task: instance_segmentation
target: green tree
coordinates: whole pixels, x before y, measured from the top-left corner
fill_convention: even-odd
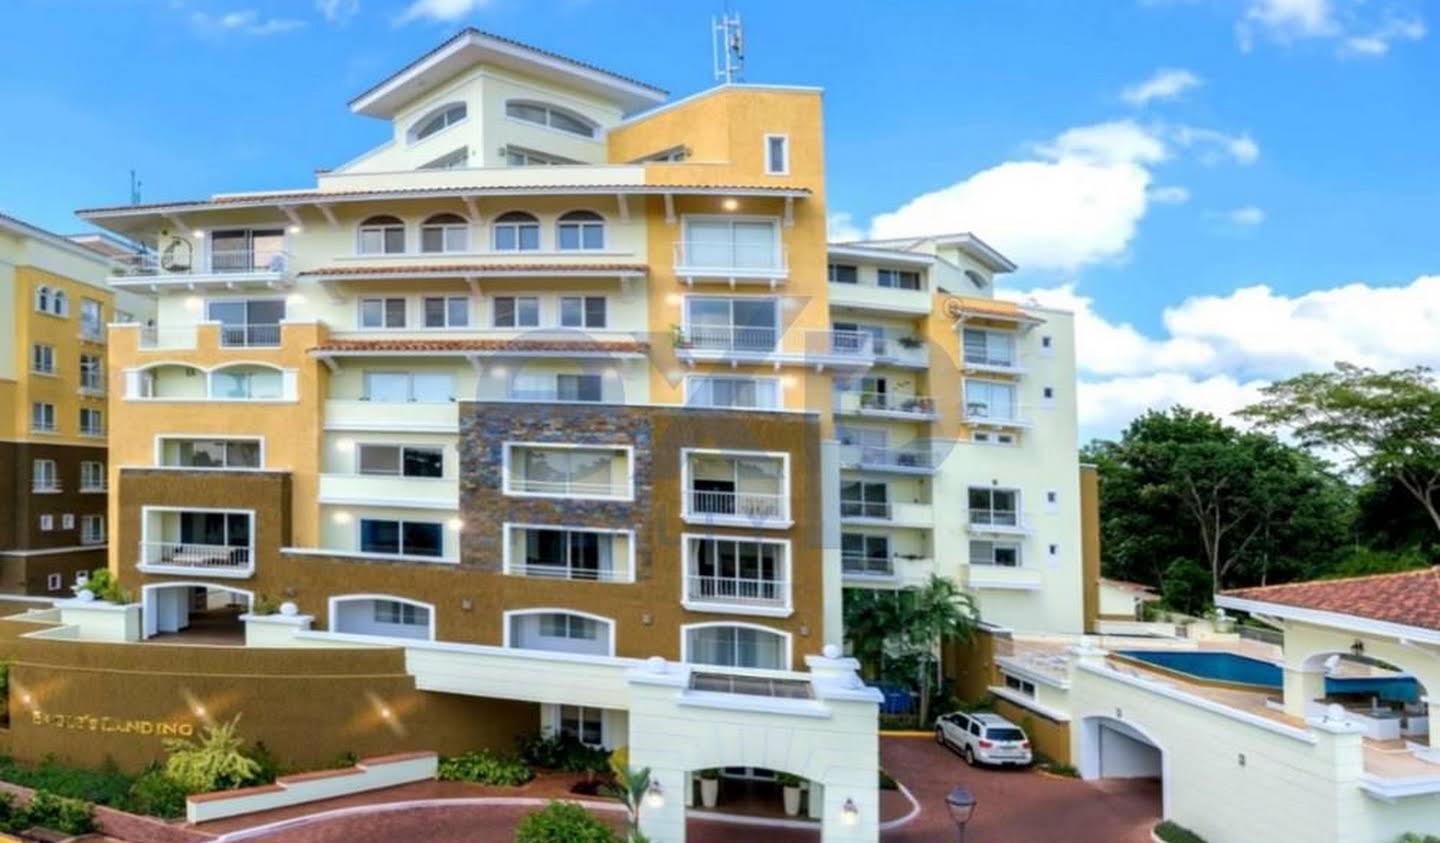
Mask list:
[[[1193,615],[1201,615],[1212,601],[1212,583],[1210,571],[1191,559],[1182,557],[1174,560],[1166,569],[1161,582],[1161,593],[1165,606],[1180,612]]]
[[[1091,443],[1081,457],[1096,464],[1101,483],[1102,544],[1107,575],[1159,586],[1176,558],[1193,559],[1209,572],[1213,591],[1228,586],[1306,576],[1335,559],[1344,545],[1351,508],[1349,490],[1304,450],[1283,444],[1272,435],[1239,431],[1208,414],[1178,407],[1166,412],[1149,412],[1133,421],[1117,442]]]
[[[979,618],[973,597],[948,580],[933,576],[924,586],[893,590],[847,589],[844,598],[844,620],[853,655],[860,661],[868,676],[901,681],[916,688],[920,699],[919,717],[922,724],[928,723],[933,677],[938,667],[942,643],[947,640],[967,641],[974,635]],[[896,670],[903,670],[907,675],[897,675]]]
[[[1342,362],[1331,372],[1307,373],[1264,387],[1262,400],[1241,413],[1266,428],[1292,431],[1304,446],[1340,457],[1349,471],[1373,481],[1388,479],[1403,488],[1426,515],[1434,531],[1440,531],[1440,391],[1430,370],[1421,366],[1384,373]]]

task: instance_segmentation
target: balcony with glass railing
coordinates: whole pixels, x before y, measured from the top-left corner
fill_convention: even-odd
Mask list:
[[[1018,375],[1023,373],[1016,335],[1013,331],[1001,331],[970,328],[965,328],[962,333],[962,356],[965,369],[972,372],[1008,375]]]
[[[929,350],[926,342],[919,337],[910,335],[895,337],[867,331],[839,330],[811,331],[806,341],[806,351],[810,357],[835,363],[852,362],[857,365],[888,365],[909,368],[927,368],[930,362]]]
[[[186,285],[267,284],[289,281],[292,274],[292,258],[289,252],[280,248],[215,248],[193,247],[177,248],[173,243],[160,250],[125,256],[120,259],[112,284],[121,288],[176,286]]]
[[[518,444],[506,443],[504,491],[508,496],[620,500],[630,499],[633,495],[631,484],[630,451],[624,448],[578,447],[562,445]]]
[[[840,449],[840,462],[842,467],[859,470],[871,470],[917,474],[932,474],[938,469],[940,461],[932,448],[927,446],[891,447],[841,443]]]
[[[840,504],[842,522],[861,524],[871,523],[878,525],[923,528],[930,528],[934,526],[934,508],[931,503],[863,500],[845,498],[842,493]]]
[[[898,419],[902,420],[931,421],[938,417],[934,399],[923,395],[851,390],[837,392],[835,411],[839,415]]]
[[[776,242],[757,242],[681,240],[674,244],[674,266],[677,277],[685,283],[710,282],[726,283],[730,285],[761,284],[773,287],[784,281],[788,276],[787,252],[783,244]]]

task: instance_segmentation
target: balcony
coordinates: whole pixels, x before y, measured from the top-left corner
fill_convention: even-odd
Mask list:
[[[629,448],[620,448],[526,445],[506,443],[504,493],[510,496],[613,500],[631,500],[633,496]]]
[[[188,250],[168,249],[161,252],[126,256],[110,283],[121,289],[148,289],[155,291],[165,288],[223,288],[260,287],[289,285],[292,273],[291,254],[285,250],[264,248],[230,249],[205,249],[202,245],[197,256]]]
[[[1029,534],[1031,530],[1020,513],[1012,510],[996,510],[970,509],[967,529],[971,534],[1024,536]]]
[[[459,405],[454,402],[385,402],[358,400],[331,399],[325,402],[325,429],[331,431],[381,431],[457,433],[459,429]]]
[[[837,394],[835,411],[838,415],[883,418],[910,421],[932,421],[938,418],[934,400],[927,396],[858,391],[844,391]]]
[[[249,402],[290,403],[298,401],[298,370],[265,365],[240,363],[220,366],[208,371],[189,365],[167,364],[124,370],[125,401],[188,402]]]
[[[757,284],[775,288],[789,276],[786,249],[782,243],[760,243],[679,241],[674,244],[674,266],[677,277],[689,286],[697,282],[711,282],[726,283],[732,288],[742,285]]]
[[[139,545],[139,569],[144,572],[158,574],[196,574],[206,576],[243,578],[253,574],[253,548],[241,545],[207,544],[179,542],[152,542],[142,541]]]
[[[929,447],[894,448],[847,444],[841,444],[840,449],[840,461],[843,468],[858,470],[870,470],[909,474],[934,474],[938,469],[938,459]]]
[[[503,566],[504,573],[513,576],[585,582],[624,583],[635,581],[634,547],[633,533],[628,530],[585,529],[528,525],[508,525]]]
[[[677,331],[675,339],[677,354],[683,359],[693,360],[762,361],[775,355],[779,349],[779,333],[777,328],[766,326],[724,325],[694,325]]]
[[[686,493],[684,516],[689,521],[715,522],[720,520],[751,524],[771,522],[788,522],[788,501],[783,494],[696,490],[692,489]]]
[[[687,570],[684,580],[684,605],[691,609],[720,611],[753,610],[757,613],[772,614],[789,614],[790,586],[789,580],[753,577],[736,577],[698,574]]]
[[[895,578],[895,566],[890,556],[872,556],[864,554],[848,553],[842,553],[842,573],[844,577],[883,580],[890,580]]]
[[[928,503],[863,501],[857,500],[841,499],[841,522],[862,525],[866,524],[927,529],[934,527],[934,506]]]
[[[1031,422],[1019,415],[1017,409],[1012,405],[967,401],[962,408],[962,422],[972,427],[979,427],[1005,429],[1025,429],[1031,427]]]
[[[996,374],[1017,376],[1025,373],[1027,369],[1020,365],[1018,356],[1011,352],[990,353],[972,350],[967,348],[963,356],[964,368],[968,371],[977,373]]]
[[[687,523],[783,528],[792,525],[789,500],[788,460],[785,456],[737,455],[708,451],[687,451],[682,454],[682,517]]]
[[[373,506],[386,506],[425,509],[457,510],[459,506],[459,492],[457,479],[452,478],[424,478],[389,475],[335,474],[320,474],[319,480],[318,503],[330,505]]]
[[[1032,567],[983,564],[969,564],[968,569],[968,582],[971,588],[986,590],[1007,590],[1030,591],[1039,590],[1043,585],[1043,579],[1040,571]]]
[[[868,331],[831,330],[827,331],[812,331],[807,338],[807,355],[819,362],[864,366],[885,365],[908,368],[928,368],[930,361],[929,350],[925,341],[917,337],[909,336],[901,338],[877,335]]]

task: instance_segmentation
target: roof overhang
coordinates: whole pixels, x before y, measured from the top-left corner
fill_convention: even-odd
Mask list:
[[[937,245],[955,246],[986,266],[993,272],[1006,273],[1015,271],[1018,266],[980,238],[968,233],[939,236],[933,238]]]
[[[71,254],[107,267],[115,265],[113,258],[81,243],[10,216],[0,213],[0,232],[8,232],[20,237],[34,239]]]
[[[1217,606],[1275,618],[1331,628],[1375,637],[1440,645],[1440,630],[1413,626],[1330,611],[1230,596],[1222,593],[1214,595]]]
[[[885,263],[921,266],[932,266],[938,259],[933,255],[880,248],[867,247],[845,244],[830,244],[827,250],[830,257],[841,257]]]
[[[390,118],[407,105],[462,72],[478,64],[491,65],[566,86],[614,103],[626,113],[653,106],[664,101],[669,94],[664,90],[575,60],[469,27],[349,102],[352,112],[379,118]]]

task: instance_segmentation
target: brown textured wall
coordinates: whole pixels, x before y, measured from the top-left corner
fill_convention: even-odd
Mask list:
[[[0,478],[4,478],[4,491],[0,491],[0,521],[8,522],[8,541],[4,526],[0,526],[0,549],[28,550],[75,546],[80,544],[80,516],[106,513],[106,495],[102,493],[80,493],[80,462],[85,461],[105,462],[106,448],[27,442],[17,443],[0,443]],[[34,494],[32,490],[33,460],[48,459],[55,461],[61,488],[59,493]],[[39,517],[43,514],[54,514],[55,530],[40,531]],[[75,526],[69,530],[61,529],[62,514],[75,515]]]
[[[138,723],[187,725],[195,730],[207,719],[224,722],[240,714],[239,729],[246,741],[263,741],[284,763],[307,766],[328,763],[347,751],[362,755],[425,749],[448,753],[483,747],[510,751],[516,736],[539,729],[538,707],[534,704],[418,691],[404,668],[403,650],[391,648],[341,649],[262,649],[53,641],[13,638],[0,628],[1,647],[13,661],[10,674],[10,751],[18,758],[34,761],[51,754],[71,763],[98,766],[109,758],[131,771],[163,756],[162,737]],[[0,627],[20,627],[23,633],[42,627],[0,620]]]
[[[1030,738],[1034,750],[1056,761],[1066,764],[1072,764],[1070,745],[1070,724],[1053,721],[1027,709],[1002,699],[997,699],[993,707],[997,713],[1022,727]]]
[[[1083,609],[1084,627],[1087,632],[1095,632],[1099,615],[1099,581],[1101,574],[1101,555],[1099,509],[1099,478],[1095,465],[1080,465],[1080,482],[1081,500]]]
[[[19,475],[17,465],[17,453],[19,445],[13,442],[0,441],[0,550],[15,548],[17,524],[24,524],[20,511],[24,507],[19,487]]]
[[[987,631],[978,631],[970,641],[947,640],[942,649],[945,676],[952,684],[952,691],[962,701],[975,702],[988,695],[990,686],[996,683],[996,675],[994,662],[995,637]]]

